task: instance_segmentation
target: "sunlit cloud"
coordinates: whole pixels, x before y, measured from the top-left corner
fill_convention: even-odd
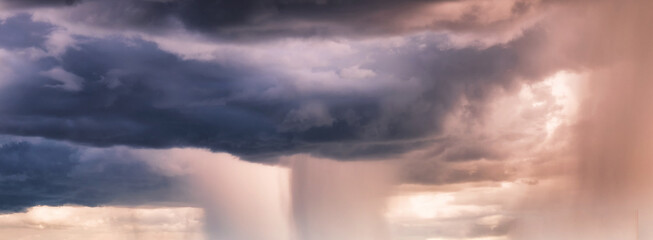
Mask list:
[[[161,239],[165,240],[188,239],[200,240],[205,239],[202,229],[204,215],[202,209],[186,207],[173,207],[169,208],[153,207],[97,207],[65,206],[57,207],[35,206],[22,213],[0,214],[0,228],[4,237],[15,239],[35,240],[59,238],[66,239]]]
[[[466,0],[359,0],[343,1],[321,0],[218,0],[0,0],[0,236],[28,240],[92,239],[299,240],[583,240],[646,239],[652,236],[651,184],[653,120],[651,30],[653,4],[646,1]]]

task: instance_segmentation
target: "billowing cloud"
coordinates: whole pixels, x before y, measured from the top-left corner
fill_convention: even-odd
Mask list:
[[[288,62],[285,68],[269,68],[255,55],[242,55],[232,59],[216,59],[209,61],[185,59],[160,49],[157,44],[137,38],[115,37],[100,38],[76,36],[73,45],[59,55],[42,53],[22,67],[32,70],[19,74],[2,90],[0,129],[3,133],[69,140],[99,146],[122,145],[156,147],[194,146],[229,152],[253,159],[299,152],[343,158],[390,156],[429,143],[432,135],[441,132],[443,121],[464,99],[473,108],[482,109],[483,101],[501,89],[510,90],[520,79],[537,79],[551,70],[534,66],[537,59],[525,53],[525,49],[540,46],[541,31],[532,30],[523,37],[506,44],[483,48],[447,48],[442,45],[448,41],[445,35],[420,34],[389,41],[347,41],[342,44],[356,49],[339,57],[358,61],[336,63],[299,65],[295,62]],[[17,29],[14,31],[30,31],[30,35],[49,37],[49,30]],[[21,21],[11,18],[4,25],[32,22],[23,16]],[[372,88],[362,87],[364,83],[378,86]]]
[[[83,1],[9,1],[4,3],[11,8],[37,6],[69,6],[54,9],[48,13],[71,22],[78,22],[106,29],[130,29],[154,33],[165,33],[171,30],[181,28],[226,40],[244,40],[257,41],[268,38],[291,37],[356,36],[383,35],[429,30],[449,30],[465,32],[499,31],[511,36],[519,33],[521,27],[531,25],[533,20],[539,18],[541,5],[546,5],[537,0],[503,0],[490,2],[471,0],[448,1],[444,0],[412,0],[406,1],[376,0],[353,0],[347,1],[333,0],[292,0],[288,1],[268,0],[230,0],[222,1],[200,0],[130,0],[108,1],[87,0]]]
[[[301,240],[342,239],[612,239],[633,234],[626,221],[634,208],[645,217],[652,194],[648,189],[651,126],[649,67],[651,60],[647,11],[653,6],[645,1],[630,0],[625,4],[608,1],[503,0],[491,1],[289,0],[206,1],[202,0],[30,1],[0,1],[0,135],[0,211],[22,211],[36,205],[135,206],[188,205],[205,208],[205,231],[212,238]],[[550,224],[561,231],[539,231],[542,222],[568,223],[563,218],[584,220],[576,229]]]
[[[153,170],[146,164],[118,151],[104,150],[82,149],[66,144],[47,141],[42,142],[22,141],[10,141],[0,145],[0,163],[2,167],[0,171],[0,211],[16,211],[38,205],[47,205],[56,206],[66,204],[77,204],[89,206],[95,206],[109,204],[126,205],[153,204],[157,202],[186,202],[190,200],[178,194],[184,193],[181,181],[164,175]]]

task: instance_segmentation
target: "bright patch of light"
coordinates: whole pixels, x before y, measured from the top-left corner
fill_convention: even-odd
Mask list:
[[[435,217],[442,213],[438,210],[440,210],[450,202],[455,199],[450,195],[444,194],[423,194],[410,197],[409,200],[411,209],[416,216],[426,219],[430,219]]]
[[[143,240],[155,239],[160,240],[170,240],[193,239],[200,240],[205,239],[202,232],[203,216],[203,210],[190,207],[143,207],[139,208],[123,207],[92,207],[70,206],[51,207],[47,206],[38,206],[30,208],[25,212],[4,214],[0,215],[0,225],[3,230],[2,235],[8,239],[40,240],[59,239],[77,240],[85,239],[108,240],[112,239]]]

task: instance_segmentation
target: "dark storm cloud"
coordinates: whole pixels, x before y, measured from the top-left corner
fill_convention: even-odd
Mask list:
[[[363,49],[373,61],[362,66],[384,76],[392,76],[397,86],[406,84],[409,79],[418,85],[407,92],[398,92],[393,86],[366,94],[351,94],[341,92],[303,93],[288,83],[290,76],[243,63],[216,63],[182,59],[159,49],[155,44],[137,39],[127,39],[118,37],[101,39],[77,37],[78,43],[58,58],[44,58],[21,67],[27,69],[0,90],[0,133],[63,139],[98,146],[125,145],[151,147],[195,146],[233,153],[253,160],[283,154],[305,152],[344,159],[362,157],[386,157],[413,149],[428,143],[424,138],[440,132],[444,118],[464,97],[469,103],[468,109],[479,108],[495,89],[512,88],[517,78],[534,79],[548,71],[531,67],[536,60],[522,53],[523,49],[539,43],[539,32],[530,32],[526,36],[508,44],[482,49],[442,49],[437,44],[437,39],[408,38],[411,43],[391,51],[382,49]],[[302,117],[302,103],[317,101],[331,121],[325,124],[308,110],[309,118]],[[48,31],[25,30],[36,36],[45,35]],[[271,88],[281,92],[273,97],[266,94]],[[471,119],[475,111],[470,111]]]
[[[349,22],[371,21],[403,14],[406,8],[416,7],[429,2],[439,2],[435,0],[410,0],[406,1],[378,0],[349,0],[345,1],[301,0],[125,0],[107,1],[87,0],[83,1],[63,0],[58,1],[36,0],[23,1],[15,0],[3,0],[11,6],[29,6],[67,4],[71,5],[75,2],[81,2],[88,7],[83,11],[76,12],[79,17],[86,18],[102,25],[114,25],[145,27],[161,27],[169,24],[171,18],[178,19],[188,28],[206,31],[215,31],[225,27],[244,26],[266,26],[277,21],[302,20]],[[104,10],[103,15],[111,18],[91,17],[96,12],[86,10],[100,10]],[[375,16],[380,13],[386,13],[386,16]],[[293,29],[288,28],[284,30],[292,33]],[[274,31],[281,31],[281,29],[268,29]]]
[[[89,206],[96,206],[106,204],[150,204],[154,202],[177,201],[187,200],[180,197],[175,190],[179,190],[180,182],[175,178],[164,176],[152,170],[144,163],[130,159],[126,156],[106,151],[104,155],[84,158],[79,148],[64,144],[48,141],[35,143],[20,141],[8,141],[0,145],[0,212],[9,211],[19,211],[32,206],[39,205],[56,206],[66,204],[77,204]]]
[[[66,139],[102,146],[120,144],[153,147],[188,146],[193,145],[241,153],[267,151],[283,149],[286,142],[275,130],[273,122],[254,109],[265,109],[266,103],[253,101],[247,102],[232,101],[225,103],[219,103],[245,90],[246,79],[253,77],[241,71],[194,61],[184,61],[170,54],[160,51],[152,44],[136,40],[129,43],[118,40],[104,40],[94,39],[71,50],[61,57],[61,63],[53,59],[46,59],[34,65],[31,73],[26,73],[12,85],[1,90],[3,102],[2,107],[4,115],[0,119],[0,131],[13,134],[42,136],[59,139]],[[82,91],[64,91],[56,86],[60,83],[38,73],[50,69],[59,64],[66,71],[84,79]]]
[[[82,0],[2,0],[0,3],[5,4],[6,7],[11,8],[16,8],[37,7],[41,7],[64,6],[69,6]]]
[[[402,1],[386,0],[114,0],[110,1],[94,0],[57,2],[70,4],[62,16],[69,21],[97,27],[120,30],[131,29],[149,32],[161,32],[178,27],[203,33],[220,39],[233,40],[250,40],[255,41],[271,38],[318,36],[354,36],[387,35],[408,32],[445,29],[458,31],[477,30],[484,28],[497,29],[510,24],[527,15],[535,8],[534,1],[526,0],[497,4],[512,4],[512,10],[508,18],[500,17],[490,23],[484,21],[494,18],[492,11],[487,11],[471,5],[461,16],[448,19],[422,19],[420,24],[406,24],[417,14],[422,14],[427,18],[440,14],[417,13],[432,4],[443,2],[464,2],[453,0],[406,0]],[[35,4],[40,3],[52,5],[49,1],[28,1]],[[20,1],[8,1],[15,4]]]

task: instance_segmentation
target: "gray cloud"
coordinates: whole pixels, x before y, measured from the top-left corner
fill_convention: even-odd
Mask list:
[[[45,23],[31,21],[29,15],[18,15],[20,16],[13,17],[6,20],[0,25],[0,47],[2,48],[11,50],[20,48],[35,47],[43,48],[48,34],[53,30],[53,26]]]
[[[77,204],[89,206],[95,206],[107,204],[126,205],[151,204],[155,202],[189,202],[180,194],[183,181],[178,179],[158,173],[143,162],[117,151],[106,150],[96,155],[89,154],[88,149],[79,148],[71,145],[49,141],[7,141],[0,146],[0,205],[0,212],[9,211],[19,211],[35,205],[45,205],[56,206],[66,204]]]
[[[105,29],[113,29],[122,31],[128,29],[153,33],[162,33],[172,29],[182,28],[223,40],[258,41],[271,38],[348,36],[353,37],[388,35],[428,30],[479,31],[494,31],[509,28],[514,25],[519,25],[519,20],[528,19],[538,6],[537,1],[525,0],[505,1],[493,5],[509,8],[507,12],[499,15],[494,11],[477,2],[449,0],[413,0],[403,1],[381,0],[225,0],[218,1],[210,0],[118,0],[112,1],[86,0],[84,1],[58,1],[60,6],[67,2],[69,7],[60,9],[61,17],[68,21]],[[428,12],[429,8],[438,3],[456,3],[464,7],[457,6],[446,12]],[[29,5],[46,4],[50,6],[55,4],[49,1],[29,1]],[[18,1],[8,1],[11,5],[16,5]]]
[[[498,89],[512,89],[518,79],[536,79],[551,71],[534,67],[537,59],[527,54],[528,48],[539,46],[542,32],[537,29],[510,43],[482,49],[474,48],[453,49],[440,47],[441,37],[433,35],[406,37],[407,44],[389,49],[365,46],[361,50],[371,60],[360,66],[372,71],[376,79],[390,81],[390,85],[362,94],[355,91],[326,91],[318,93],[305,93],[289,84],[291,76],[278,69],[271,70],[247,63],[221,63],[184,59],[161,50],[155,43],[132,38],[111,37],[102,39],[77,36],[78,43],[59,57],[45,57],[21,66],[26,69],[0,90],[1,105],[0,133],[69,140],[97,146],[125,145],[151,147],[196,146],[233,153],[251,160],[261,160],[281,154],[304,152],[344,159],[363,157],[386,157],[413,149],[429,142],[426,138],[440,132],[444,118],[463,99],[469,102],[469,108],[482,109],[483,101]],[[22,28],[4,26],[19,34],[46,37],[50,28]],[[77,80],[74,86],[42,73],[58,69]],[[22,16],[8,19],[3,25],[39,25]],[[275,95],[267,94],[271,89],[278,91]],[[308,109],[304,103],[317,103]]]
[[[401,240],[411,240],[424,239],[425,236],[435,236],[443,238],[449,238],[453,239],[460,238],[499,238],[504,237],[514,230],[515,226],[515,221],[512,219],[502,219],[495,225],[490,225],[475,223],[480,218],[489,216],[469,216],[465,218],[461,218],[436,221],[437,220],[427,220],[404,223],[395,229],[397,235],[401,236]]]
[[[0,4],[4,4],[5,7],[10,8],[19,8],[40,7],[64,6],[69,6],[76,3],[82,0],[1,0]]]

